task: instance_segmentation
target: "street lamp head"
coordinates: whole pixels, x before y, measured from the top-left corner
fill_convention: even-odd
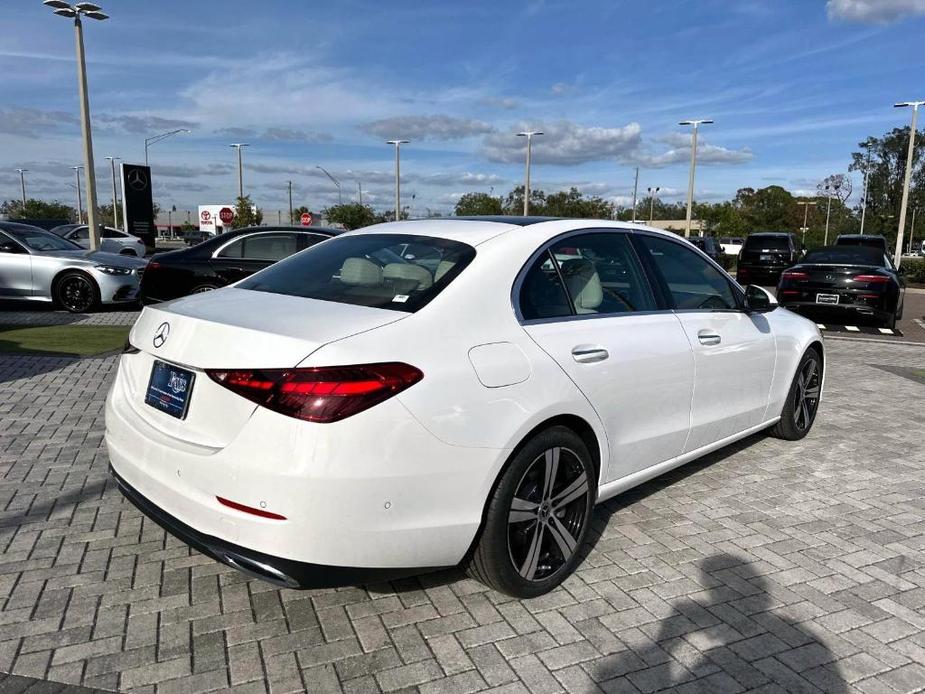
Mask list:
[[[387,141],[387,144],[390,144],[398,146],[398,145],[410,143],[410,141],[401,139],[402,140],[391,140]]]
[[[526,131],[522,132],[516,133],[517,136],[526,137],[530,138],[531,136],[541,135],[545,134],[541,131]]]
[[[85,16],[89,18],[101,21],[108,19],[109,15],[99,11],[90,11],[82,13]]]
[[[64,8],[60,9],[55,9],[54,14],[70,18],[73,18],[77,16],[77,12],[75,10],[68,8]]]
[[[86,2],[79,2],[74,7],[78,10],[82,12],[99,12],[102,8],[98,5],[94,3]]]
[[[233,143],[228,146],[235,148],[240,148],[249,146],[249,143]]]
[[[698,126],[702,124],[711,124],[715,121],[711,119],[694,119],[692,120],[688,120],[680,121],[678,125],[687,125]]]
[[[900,102],[894,104],[894,108],[911,107],[917,109],[920,105],[925,105],[925,101],[908,101],[906,102]]]
[[[48,7],[55,9],[72,9],[71,5],[63,0],[44,0],[43,4]]]

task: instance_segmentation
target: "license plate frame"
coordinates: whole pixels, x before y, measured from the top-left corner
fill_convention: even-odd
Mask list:
[[[826,305],[835,305],[839,304],[839,297],[837,294],[833,294],[818,293],[816,296],[816,303]]]
[[[196,374],[188,369],[159,360],[154,360],[145,394],[145,404],[161,412],[180,420],[184,420],[187,416]]]

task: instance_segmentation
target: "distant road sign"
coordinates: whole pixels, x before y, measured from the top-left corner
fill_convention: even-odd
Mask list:
[[[230,207],[225,207],[220,210],[219,215],[220,220],[225,224],[229,224],[233,221],[234,217],[234,212]]]
[[[301,214],[300,220],[301,226],[309,226],[313,223],[313,218],[311,214],[307,212]]]

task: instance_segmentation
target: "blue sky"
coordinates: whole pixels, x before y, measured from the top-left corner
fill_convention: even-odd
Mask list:
[[[640,166],[640,190],[659,185],[669,201],[683,199],[688,181],[689,135],[676,121],[691,118],[716,119],[702,130],[696,197],[709,201],[730,198],[738,187],[780,184],[795,192],[810,191],[823,176],[847,170],[851,152],[862,139],[908,123],[909,112],[892,108],[893,102],[925,98],[925,0],[691,0],[582,2],[553,0],[441,2],[289,1],[100,0],[111,20],[85,24],[95,148],[102,200],[108,200],[107,154],[142,162],[144,137],[181,126],[193,130],[150,148],[158,203],[182,210],[233,199],[238,181],[230,142],[245,141],[245,188],[270,217],[286,207],[286,181],[293,180],[294,202],[318,209],[337,200],[336,189],[315,165],[322,165],[342,181],[345,196],[354,196],[360,179],[366,199],[380,209],[392,205],[393,150],[383,140],[401,136],[413,142],[402,149],[403,195],[417,213],[450,210],[457,196],[469,190],[505,192],[523,180],[523,141],[513,133],[526,127],[544,129],[534,148],[533,186],[550,191],[572,186],[626,204],[632,193],[634,167]],[[26,168],[29,196],[72,200],[72,165],[81,163],[72,27],[35,0],[4,0],[0,5],[0,199],[19,197],[18,167]]]

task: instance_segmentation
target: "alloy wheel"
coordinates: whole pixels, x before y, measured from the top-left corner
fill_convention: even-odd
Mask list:
[[[809,357],[805,362],[798,375],[794,397],[793,417],[795,427],[801,431],[807,430],[813,422],[818,407],[821,388],[819,367],[816,358]]]
[[[73,276],[63,280],[59,290],[59,295],[62,305],[68,310],[72,312],[85,312],[92,306],[94,297],[94,289],[89,280],[80,276]]]
[[[206,292],[215,291],[216,287],[208,285],[204,285],[196,288],[192,290],[191,294],[205,293]]]
[[[578,542],[587,521],[587,498],[591,491],[588,475],[583,464],[575,452],[565,447],[555,447],[547,450],[530,464],[517,487],[508,516],[508,545],[509,555],[514,567],[523,578],[529,581],[539,581],[547,579],[568,563],[578,549]]]

